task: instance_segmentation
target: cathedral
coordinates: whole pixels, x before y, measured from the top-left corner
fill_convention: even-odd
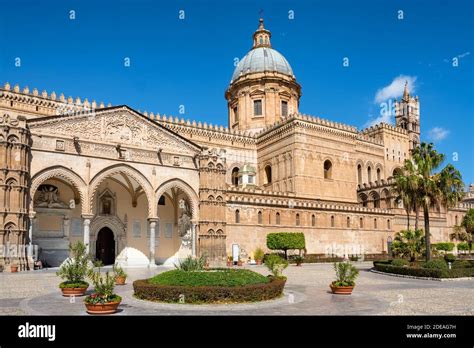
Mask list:
[[[154,266],[158,264],[171,264],[189,255],[205,255],[212,261],[221,262],[231,255],[250,260],[256,247],[266,248],[266,235],[271,232],[304,232],[307,254],[379,254],[388,252],[395,233],[407,227],[406,214],[391,192],[390,186],[393,175],[411,155],[411,151],[420,141],[420,99],[410,95],[407,86],[401,98],[395,101],[395,125],[381,124],[360,131],[356,127],[299,113],[299,105],[302,89],[288,61],[271,44],[271,33],[260,19],[251,50],[237,64],[225,93],[228,107],[228,127],[220,126],[135,110],[125,105],[106,105],[85,99],[68,97],[7,83],[0,90],[0,251],[0,267],[18,263],[21,270],[31,269],[31,261],[39,259],[48,266],[57,266],[67,258],[69,244],[78,241],[86,243],[90,255],[108,265],[118,261],[123,266]],[[458,224],[472,202],[464,202],[453,208],[434,207],[431,214],[432,242],[448,241],[453,226]]]

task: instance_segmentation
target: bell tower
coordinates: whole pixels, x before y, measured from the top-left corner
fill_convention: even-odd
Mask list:
[[[400,101],[395,100],[395,112],[396,126],[401,128],[407,130],[409,136],[410,142],[409,146],[410,150],[419,145],[420,143],[420,109],[419,100],[418,96],[412,97],[409,93],[408,85],[408,81],[406,81],[403,95]]]

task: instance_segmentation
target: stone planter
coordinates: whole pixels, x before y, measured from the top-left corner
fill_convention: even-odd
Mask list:
[[[116,276],[115,280],[115,284],[118,285],[125,285],[126,279],[126,277],[122,276]]]
[[[332,284],[330,284],[330,287],[332,291],[334,294],[347,295],[351,295],[352,292],[354,288],[354,286],[335,286]]]
[[[73,297],[79,296],[83,296],[85,293],[87,289],[87,287],[83,288],[61,288],[62,294],[62,295],[66,297],[70,297],[75,296]]]
[[[113,302],[110,302],[102,304],[89,304],[85,303],[85,305],[87,309],[87,313],[92,314],[112,314],[116,312],[119,305],[120,305],[121,301],[117,301]]]

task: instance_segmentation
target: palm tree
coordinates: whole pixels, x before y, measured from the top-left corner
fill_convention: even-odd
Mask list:
[[[412,155],[413,161],[416,165],[417,187],[416,194],[420,203],[423,210],[425,235],[426,257],[427,261],[431,259],[430,240],[430,227],[429,212],[431,207],[436,205],[441,204],[447,208],[457,204],[462,199],[463,193],[463,185],[460,172],[450,164],[438,173],[433,173],[439,167],[444,160],[444,155],[439,153],[433,148],[433,144],[422,143],[421,145],[413,150]]]
[[[407,230],[410,230],[410,215],[411,211],[415,208],[417,198],[416,196],[417,182],[417,178],[415,174],[415,167],[413,163],[406,159],[404,167],[397,171],[395,173],[393,177],[394,181],[392,185],[392,190],[396,196],[397,203],[402,202],[406,212],[407,218]],[[418,222],[416,220],[415,225],[416,230]]]
[[[405,231],[401,231],[397,233],[392,244],[392,249],[393,253],[401,257],[408,257],[410,260],[410,262],[414,262],[422,254],[423,244],[424,246],[423,237],[423,230],[407,230]]]

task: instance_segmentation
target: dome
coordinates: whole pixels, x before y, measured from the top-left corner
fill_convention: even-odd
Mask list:
[[[232,81],[237,80],[242,75],[247,73],[262,72],[277,72],[294,77],[292,69],[285,57],[277,51],[269,47],[256,47],[247,53],[240,61],[235,69],[232,77]]]

